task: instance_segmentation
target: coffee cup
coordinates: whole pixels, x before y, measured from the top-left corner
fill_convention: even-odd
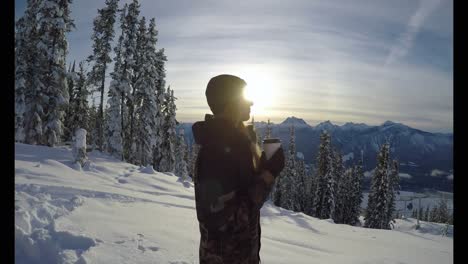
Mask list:
[[[279,138],[271,138],[263,140],[263,146],[266,157],[266,158],[268,161],[281,146],[281,142]]]

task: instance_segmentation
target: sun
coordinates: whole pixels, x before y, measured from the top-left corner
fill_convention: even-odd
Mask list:
[[[276,89],[275,85],[274,78],[264,71],[257,70],[253,70],[241,75],[243,79],[247,82],[247,86],[245,87],[244,94],[244,98],[251,100],[254,104],[251,109],[251,115],[256,116],[269,116],[268,111],[274,104]]]

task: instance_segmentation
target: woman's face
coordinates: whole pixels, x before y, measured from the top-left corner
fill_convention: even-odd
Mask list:
[[[250,108],[253,104],[253,102],[247,100],[243,97],[241,97],[228,104],[223,115],[230,118],[231,119],[235,122],[248,121],[250,118]]]
[[[242,98],[239,103],[239,113],[240,121],[248,121],[250,118],[250,113],[251,109],[250,109],[253,104],[253,102],[247,100],[242,97]]]

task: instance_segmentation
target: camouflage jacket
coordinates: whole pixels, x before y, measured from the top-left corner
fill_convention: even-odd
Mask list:
[[[272,188],[263,181],[256,177],[250,145],[255,136],[248,137],[232,125],[223,120],[206,117],[205,121],[196,122],[192,127],[195,142],[201,146],[197,159],[194,180],[197,217],[199,222],[200,236],[199,258],[201,263],[259,263],[260,239],[260,209]]]

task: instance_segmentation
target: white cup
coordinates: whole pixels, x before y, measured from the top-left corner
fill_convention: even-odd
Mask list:
[[[266,156],[266,158],[268,161],[281,146],[281,142],[279,138],[271,138],[263,140],[263,146]]]

